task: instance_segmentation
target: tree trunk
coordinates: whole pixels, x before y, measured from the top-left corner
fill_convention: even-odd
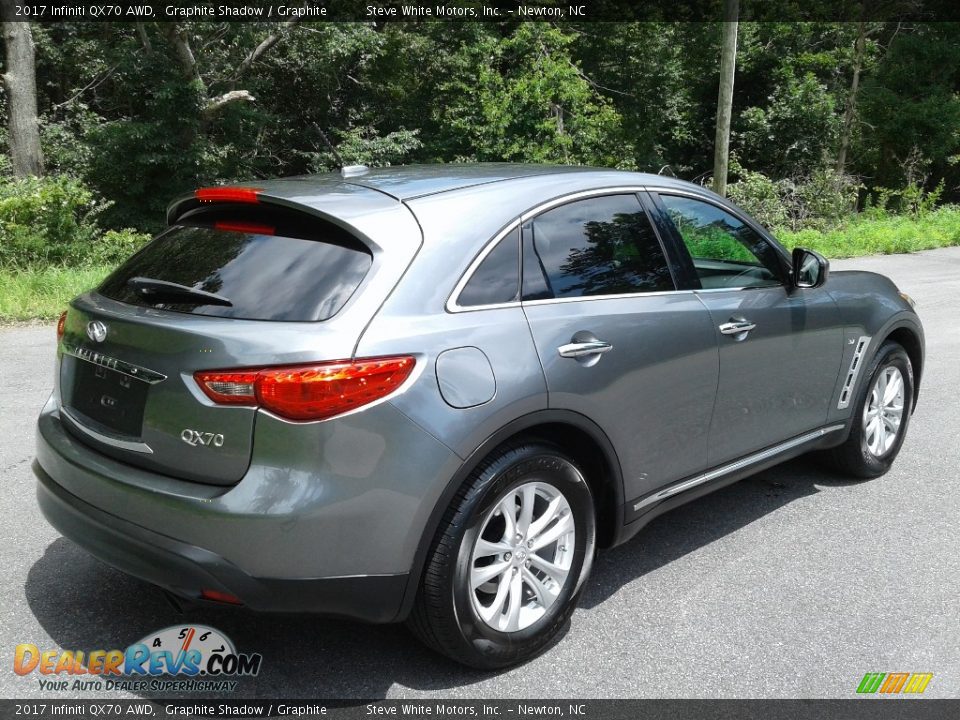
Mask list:
[[[184,29],[178,23],[168,23],[163,25],[162,30],[173,47],[181,73],[186,80],[191,81],[196,80],[202,87],[203,85],[196,62],[188,37]]]
[[[716,123],[714,170],[714,190],[723,197],[726,192],[729,158],[729,144],[736,57],[739,5],[738,0],[725,0],[721,47],[720,79]]]
[[[43,171],[43,163],[38,124],[34,45],[29,23],[14,20],[16,3],[12,0],[0,0],[0,17],[5,48],[6,72],[1,76],[8,98],[8,138],[13,172],[16,177],[24,177],[30,175],[40,176]]]
[[[858,35],[855,45],[853,72],[850,89],[846,105],[841,140],[837,158],[836,169],[837,173],[843,173],[846,165],[848,152],[851,140],[853,127],[856,114],[856,102],[863,59],[865,52],[866,22],[860,21]]]

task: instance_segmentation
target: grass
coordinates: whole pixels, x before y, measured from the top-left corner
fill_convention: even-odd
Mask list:
[[[897,216],[871,217],[865,214],[854,217],[840,228],[828,231],[804,230],[794,232],[782,231],[775,234],[787,248],[803,246],[820,252],[829,258],[853,257],[874,254],[908,253],[926,249],[960,245],[960,206],[945,206],[917,217]],[[99,284],[111,268],[104,266],[72,268],[58,266],[25,270],[0,269],[0,322],[55,319],[73,297]]]
[[[879,254],[911,253],[921,250],[960,245],[960,206],[945,206],[936,210],[927,212],[920,216],[891,215],[879,217],[871,217],[867,214],[855,216],[841,227],[827,232],[808,229],[794,232],[780,231],[775,234],[779,241],[789,249],[799,246],[814,250],[829,258],[840,258]]]
[[[85,268],[70,268],[56,266],[44,268],[25,270],[0,269],[0,322],[20,321],[41,319],[50,320],[57,318],[73,297],[97,285],[112,268],[108,266]]]

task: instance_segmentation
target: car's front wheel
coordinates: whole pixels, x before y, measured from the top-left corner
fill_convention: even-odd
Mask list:
[[[857,398],[849,437],[842,445],[827,452],[827,457],[833,466],[845,473],[860,478],[873,478],[884,474],[889,470],[903,443],[911,415],[914,385],[913,369],[908,355],[900,344],[887,341],[876,353]]]
[[[576,464],[555,447],[542,443],[528,443],[506,447],[480,465],[464,484],[442,521],[428,559],[418,596],[409,624],[418,637],[433,648],[465,664],[486,670],[523,662],[541,652],[565,628],[590,568],[595,547],[595,517],[590,487]]]

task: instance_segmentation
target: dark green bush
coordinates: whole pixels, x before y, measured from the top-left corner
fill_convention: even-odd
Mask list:
[[[767,227],[787,229],[791,231],[806,229],[827,230],[837,227],[856,212],[858,193],[863,188],[856,178],[825,169],[816,170],[806,175],[774,181],[761,173],[745,170],[735,163],[733,170],[739,179],[728,186],[728,196]]]
[[[80,266],[115,263],[127,256],[146,240],[145,236],[130,230],[101,232],[96,216],[108,205],[95,197],[94,193],[78,180],[65,176],[58,177],[13,179],[0,178],[0,266],[11,268],[25,268],[58,265]]]

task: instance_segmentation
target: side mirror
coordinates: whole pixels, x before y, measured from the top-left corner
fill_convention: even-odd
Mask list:
[[[798,288],[810,289],[820,287],[826,282],[829,272],[829,261],[817,252],[799,247],[793,250],[792,257],[792,267],[793,285]]]

